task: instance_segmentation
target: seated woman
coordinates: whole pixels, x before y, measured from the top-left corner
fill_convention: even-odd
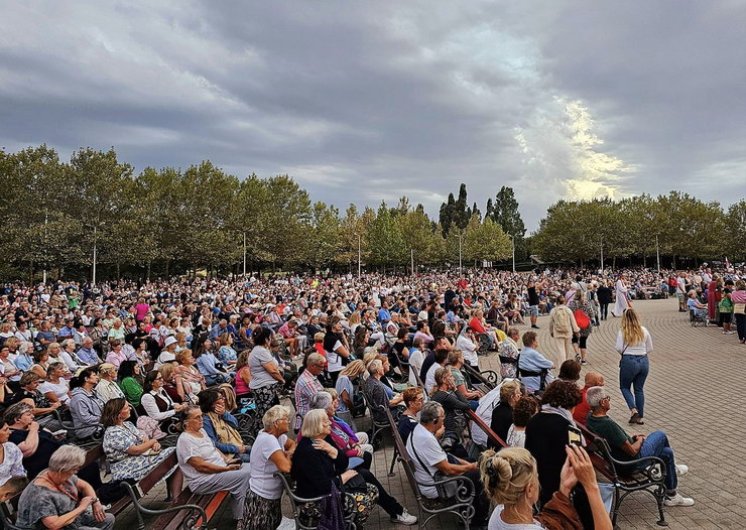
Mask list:
[[[513,421],[513,408],[522,395],[521,391],[520,384],[517,380],[509,380],[502,384],[499,391],[500,397],[499,402],[492,410],[490,422],[490,427],[493,432],[505,442],[511,425]],[[488,440],[487,446],[494,449],[498,448],[492,440]]]
[[[198,401],[197,397],[199,393],[207,388],[207,383],[204,377],[197,367],[193,352],[189,348],[176,353],[176,360],[178,365],[174,370],[174,382],[177,386],[177,390],[183,401],[188,401],[194,404]]]
[[[65,445],[56,450],[49,460],[47,469],[42,472],[29,484],[21,495],[18,505],[17,525],[26,528],[74,528],[78,530],[108,530],[112,528],[115,520],[113,515],[106,513],[92,485],[75,475],[84,465],[86,454],[83,449],[72,445]]]
[[[355,398],[356,394],[355,387],[360,384],[360,379],[365,371],[365,366],[363,361],[358,359],[348,364],[340,373],[336,382],[335,389],[339,397],[339,405],[336,414],[336,416],[343,420],[354,429],[355,429],[352,411],[356,408]],[[358,393],[356,397],[361,397]]]
[[[219,338],[220,347],[217,354],[218,359],[226,369],[233,370],[233,368],[236,364],[238,356],[237,351],[233,348],[234,340],[232,333],[223,333]]]
[[[29,479],[33,479],[46,468],[52,454],[63,444],[47,431],[40,428],[38,423],[34,419],[32,406],[22,401],[10,407],[6,410],[4,418],[11,430],[10,441],[19,447],[23,455],[23,466],[27,470]],[[97,490],[101,485],[100,472],[98,464],[94,462],[79,471],[79,475]]]
[[[406,443],[407,439],[418,423],[418,416],[423,407],[425,401],[425,397],[421,388],[417,387],[413,387],[405,390],[402,395],[405,408],[399,418],[398,425],[398,431],[404,443]]]
[[[100,421],[104,403],[98,397],[95,392],[95,388],[99,381],[98,373],[95,368],[85,368],[71,381],[72,395],[69,406],[73,424],[75,438],[82,440],[90,438],[98,432],[100,435]]]
[[[199,405],[203,414],[203,428],[215,445],[223,454],[232,456],[244,462],[249,462],[251,446],[245,445],[240,433],[238,423],[235,417],[227,411],[225,396],[217,389],[209,389],[199,393]]]
[[[50,403],[48,399],[39,390],[41,381],[37,374],[29,371],[23,374],[20,380],[20,391],[6,398],[6,404],[9,405],[25,400],[30,403],[33,403],[34,407],[33,413],[37,417],[47,415],[62,406],[61,402]],[[52,421],[54,418],[48,415],[45,419]]]
[[[445,432],[442,439],[442,446],[449,452],[461,458],[467,458],[467,453],[462,444],[462,438],[463,432],[466,427],[466,411],[471,408],[469,401],[461,397],[455,390],[455,383],[452,373],[448,367],[436,369],[435,378],[436,385],[431,395],[432,400],[441,404],[445,411]]]
[[[29,371],[35,373],[43,381],[47,376],[47,371],[50,357],[48,352],[45,348],[44,350],[36,351],[32,354],[35,362],[30,368]]]
[[[573,445],[565,445],[566,459],[562,469],[559,489],[543,507],[538,515],[534,515],[534,507],[539,497],[539,477],[536,461],[527,450],[520,448],[506,448],[496,453],[492,450],[488,450],[481,456],[479,464],[481,479],[484,485],[485,492],[496,506],[490,518],[488,528],[492,530],[506,530],[519,527],[523,530],[562,529],[579,529],[584,527],[575,509],[569,500],[569,496],[578,482],[582,485],[590,502],[593,525],[596,530],[612,530],[611,521],[602,501],[594,469],[589,457],[583,448]]]
[[[368,443],[368,435],[363,432],[355,433],[347,423],[335,416],[335,411],[338,404],[337,392],[332,389],[328,389],[314,395],[310,403],[311,410],[324,409],[332,423],[330,435],[334,442],[336,447],[344,451],[350,461],[348,465],[351,470],[362,466],[369,470],[372,460],[373,446]]]
[[[364,385],[364,392],[373,409],[372,411],[373,417],[378,423],[383,423],[388,421],[387,417],[381,408],[395,408],[402,402],[402,398],[400,394],[394,394],[392,398],[388,397],[390,389],[380,381],[384,374],[384,364],[380,359],[376,358],[368,364],[368,371],[370,376],[366,381]],[[392,410],[395,420],[399,415]]]
[[[707,318],[708,309],[708,305],[700,302],[697,297],[697,292],[693,289],[688,292],[687,306],[690,311],[693,312],[695,317],[703,319]]]
[[[354,496],[355,503],[344,503],[345,513],[355,512],[355,524],[361,528],[369,516],[379,494],[374,486],[358,479],[349,482],[359,475],[357,471],[348,469],[348,458],[344,452],[336,448],[331,437],[331,423],[325,411],[317,409],[309,411],[304,418],[301,432],[302,436],[292,457],[291,475],[297,485],[296,493],[299,497],[308,498],[327,496],[319,505],[310,506],[301,515],[302,519],[317,521],[332,510],[335,502],[339,502],[339,492],[344,491]]]
[[[64,377],[65,373],[65,365],[60,362],[48,364],[46,378],[39,388],[39,390],[47,399],[51,403],[60,402],[64,405],[68,404],[70,400],[69,390],[70,391],[69,383]]]
[[[295,449],[295,442],[287,437],[291,412],[289,408],[277,404],[269,409],[262,418],[263,428],[259,433],[251,449],[250,459],[252,463],[251,468],[250,490],[246,498],[243,518],[238,527],[242,530],[264,530],[277,528],[282,520],[281,500],[283,488],[281,479],[275,476],[277,472],[290,473],[291,467],[290,457]]]
[[[472,409],[476,410],[479,400],[483,394],[479,391],[475,389],[470,389],[467,385],[466,379],[462,371],[465,362],[463,352],[459,350],[453,350],[449,353],[448,360],[448,366],[454,379],[456,391],[461,397],[469,400]]]
[[[142,395],[144,391],[140,381],[140,369],[137,361],[125,361],[121,363],[118,372],[118,383],[128,402],[138,411],[143,411],[140,407]]]
[[[539,402],[532,396],[523,396],[514,405],[512,413],[513,421],[508,431],[507,437],[504,441],[511,447],[519,447],[523,448],[525,445],[525,431],[529,421],[539,410]]]
[[[196,361],[196,366],[200,373],[204,376],[208,386],[225,383],[230,381],[230,377],[218,359],[212,351],[213,343],[208,338],[197,348]]]
[[[103,441],[103,449],[111,469],[113,480],[130,480],[139,481],[158,465],[165,460],[175,451],[174,447],[162,449],[157,440],[147,438],[129,421],[131,410],[129,403],[123,398],[113,398],[107,402],[102,413],[101,422],[105,429]],[[182,489],[182,475],[177,467],[167,480],[170,498],[176,498]]]
[[[96,387],[96,392],[99,398],[105,403],[114,398],[124,398],[124,394],[115,381],[117,376],[117,370],[115,366],[111,364],[105,363],[98,366],[99,382]]]
[[[520,333],[518,329],[514,327],[509,327],[507,333],[507,337],[498,345],[498,355],[500,362],[500,371],[502,379],[510,378],[513,379],[518,377],[518,361],[520,353],[517,343],[520,337]]]
[[[231,507],[234,520],[241,520],[243,516],[245,499],[249,488],[250,472],[250,467],[235,461],[226,459],[215,446],[203,428],[203,415],[200,408],[190,404],[185,412],[184,429],[177,442],[177,455],[180,467],[188,482],[188,486],[193,493],[202,494],[209,494],[221,491],[229,491],[232,497]]]
[[[4,418],[0,417],[0,454],[2,458],[0,461],[0,490],[10,494],[11,485],[7,488],[4,487],[7,482],[15,478],[25,478],[27,473],[23,466],[23,454],[16,444],[9,441],[11,433],[10,427]],[[0,493],[0,502],[5,500]]]
[[[175,403],[166,392],[163,388],[163,378],[159,371],[153,370],[147,374],[144,385],[144,392],[141,399],[142,408],[145,415],[161,423],[163,429],[176,420],[175,415],[185,410],[188,405],[181,403]]]
[[[251,393],[250,385],[251,379],[251,371],[249,365],[249,356],[252,351],[247,349],[241,352],[238,357],[235,367],[236,371],[234,382],[235,393],[239,403],[251,397]]]
[[[315,395],[311,403],[312,409],[324,409],[331,424],[329,436],[337,449],[345,452],[349,460],[348,469],[355,469],[368,485],[374,486],[378,493],[377,503],[387,512],[392,521],[400,524],[411,525],[417,523],[417,518],[407,513],[405,509],[389,494],[370,470],[372,459],[373,447],[367,443],[369,437],[364,433],[353,433],[348,425],[334,416],[337,404],[337,397],[326,391]]]

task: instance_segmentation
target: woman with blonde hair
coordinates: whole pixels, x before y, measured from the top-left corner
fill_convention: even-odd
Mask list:
[[[539,479],[536,462],[529,452],[522,448],[505,448],[498,452],[489,449],[481,457],[479,463],[480,476],[486,494],[496,505],[488,524],[488,530],[508,530],[516,528],[523,530],[555,530],[564,529],[581,530],[583,526],[577,512],[570,501],[569,496],[576,484],[580,483],[585,490],[591,507],[595,530],[612,530],[612,524],[602,501],[593,466],[588,455],[582,447],[569,444],[566,448],[567,458],[561,472],[559,491],[555,492],[551,500],[544,505],[538,515],[534,516],[534,506],[539,497]]]
[[[360,382],[360,378],[365,371],[365,365],[363,360],[355,360],[346,366],[340,373],[335,386],[335,389],[339,397],[339,404],[336,415],[355,429],[355,426],[352,413],[355,408],[355,403],[356,389]]]
[[[622,314],[621,327],[616,340],[616,350],[621,354],[620,369],[620,388],[631,414],[629,424],[644,424],[644,385],[649,372],[649,365],[648,354],[654,350],[651,336],[647,329],[641,325],[637,313],[630,307]],[[630,390],[634,385],[634,393]]]

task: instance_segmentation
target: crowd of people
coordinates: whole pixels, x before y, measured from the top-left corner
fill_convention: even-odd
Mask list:
[[[276,528],[281,519],[282,472],[292,478],[298,496],[324,498],[301,516],[333,529],[352,516],[360,528],[376,503],[398,524],[418,522],[385,488],[370,469],[377,440],[362,429],[367,402],[373,423],[386,423],[386,408],[396,419],[422,485],[438,474],[467,476],[476,487],[473,527],[508,528],[521,522],[539,527],[610,527],[587,453],[580,447],[567,447],[567,431],[580,423],[607,439],[620,459],[656,454],[667,462],[667,505],[690,505],[693,501],[677,493],[677,479],[686,469],[676,464],[666,434],[629,436],[606,415],[610,404],[600,374],[588,372],[583,390],[577,386],[593,329],[612,314],[622,323],[616,347],[622,357],[620,385],[634,425],[644,423],[644,385],[652,339],[633,308],[636,298],[677,294],[682,277],[692,280],[682,288],[719,309],[710,315],[729,334],[732,314],[742,343],[744,280],[700,271],[677,276],[672,288],[671,273],[640,269],[621,272],[548,270],[522,274],[485,270],[395,277],[380,274],[223,279],[178,279],[141,284],[123,281],[94,285],[65,282],[34,286],[7,284],[0,292],[0,403],[2,410],[0,496],[19,496],[18,522],[33,528],[109,528],[114,524],[101,491],[110,494],[97,463],[86,464],[84,448],[102,445],[113,481],[138,481],[174,454],[179,464],[167,475],[169,498],[176,499],[185,481],[195,494],[229,491],[233,518],[240,529]],[[479,369],[479,354],[498,352],[502,383],[490,391],[477,387],[467,368]],[[468,410],[476,411],[512,449],[501,449],[482,437],[466,419]],[[536,332],[539,315],[546,315],[554,349],[543,349]],[[442,495],[435,487],[422,486],[424,497]],[[472,445],[488,450],[477,460]],[[530,508],[538,503],[543,509],[537,518]],[[490,515],[490,500],[499,505]]]

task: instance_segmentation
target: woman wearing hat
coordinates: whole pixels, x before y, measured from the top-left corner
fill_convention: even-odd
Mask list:
[[[164,348],[158,357],[155,365],[155,369],[157,369],[164,364],[171,362],[175,362],[176,358],[176,353],[178,346],[178,340],[173,336],[167,336],[164,343]]]
[[[124,394],[116,383],[117,369],[113,364],[105,363],[99,366],[98,371],[100,379],[95,389],[99,399],[105,403],[115,398],[125,398]]]

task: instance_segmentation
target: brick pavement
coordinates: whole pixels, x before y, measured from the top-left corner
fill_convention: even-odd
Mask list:
[[[690,465],[690,473],[681,479],[679,487],[682,494],[695,498],[695,506],[688,508],[664,508],[671,529],[695,529],[746,528],[746,450],[741,442],[746,439],[746,424],[740,419],[746,407],[746,398],[739,388],[744,381],[738,361],[746,355],[746,346],[740,345],[734,335],[724,336],[718,327],[690,327],[686,314],[677,312],[676,300],[638,301],[635,306],[653,337],[654,351],[651,355],[651,370],[646,385],[646,424],[629,431],[647,433],[660,428],[667,432],[679,462]],[[619,356],[613,347],[620,320],[611,318],[595,329],[589,340],[589,364],[582,372],[592,369],[602,372],[613,397],[611,415],[626,428],[629,415],[617,385]],[[618,523],[619,529],[639,529],[658,528],[655,503],[651,496],[637,492],[625,500]],[[387,476],[392,450],[390,441],[375,455],[373,471],[389,492],[415,514],[416,505],[402,472],[396,467],[394,477]],[[396,527],[382,510],[376,508],[365,528],[382,530]],[[546,317],[539,317],[540,350],[553,350]],[[216,526],[222,529],[234,528],[229,511],[224,510]],[[131,511],[119,517],[116,528],[125,528],[135,520]],[[493,356],[479,358],[484,368],[495,368],[498,360]],[[444,528],[456,528],[454,520],[443,517],[440,524]],[[161,495],[152,505],[163,504]],[[438,528],[437,520],[429,527]],[[709,449],[699,449],[705,443]]]

